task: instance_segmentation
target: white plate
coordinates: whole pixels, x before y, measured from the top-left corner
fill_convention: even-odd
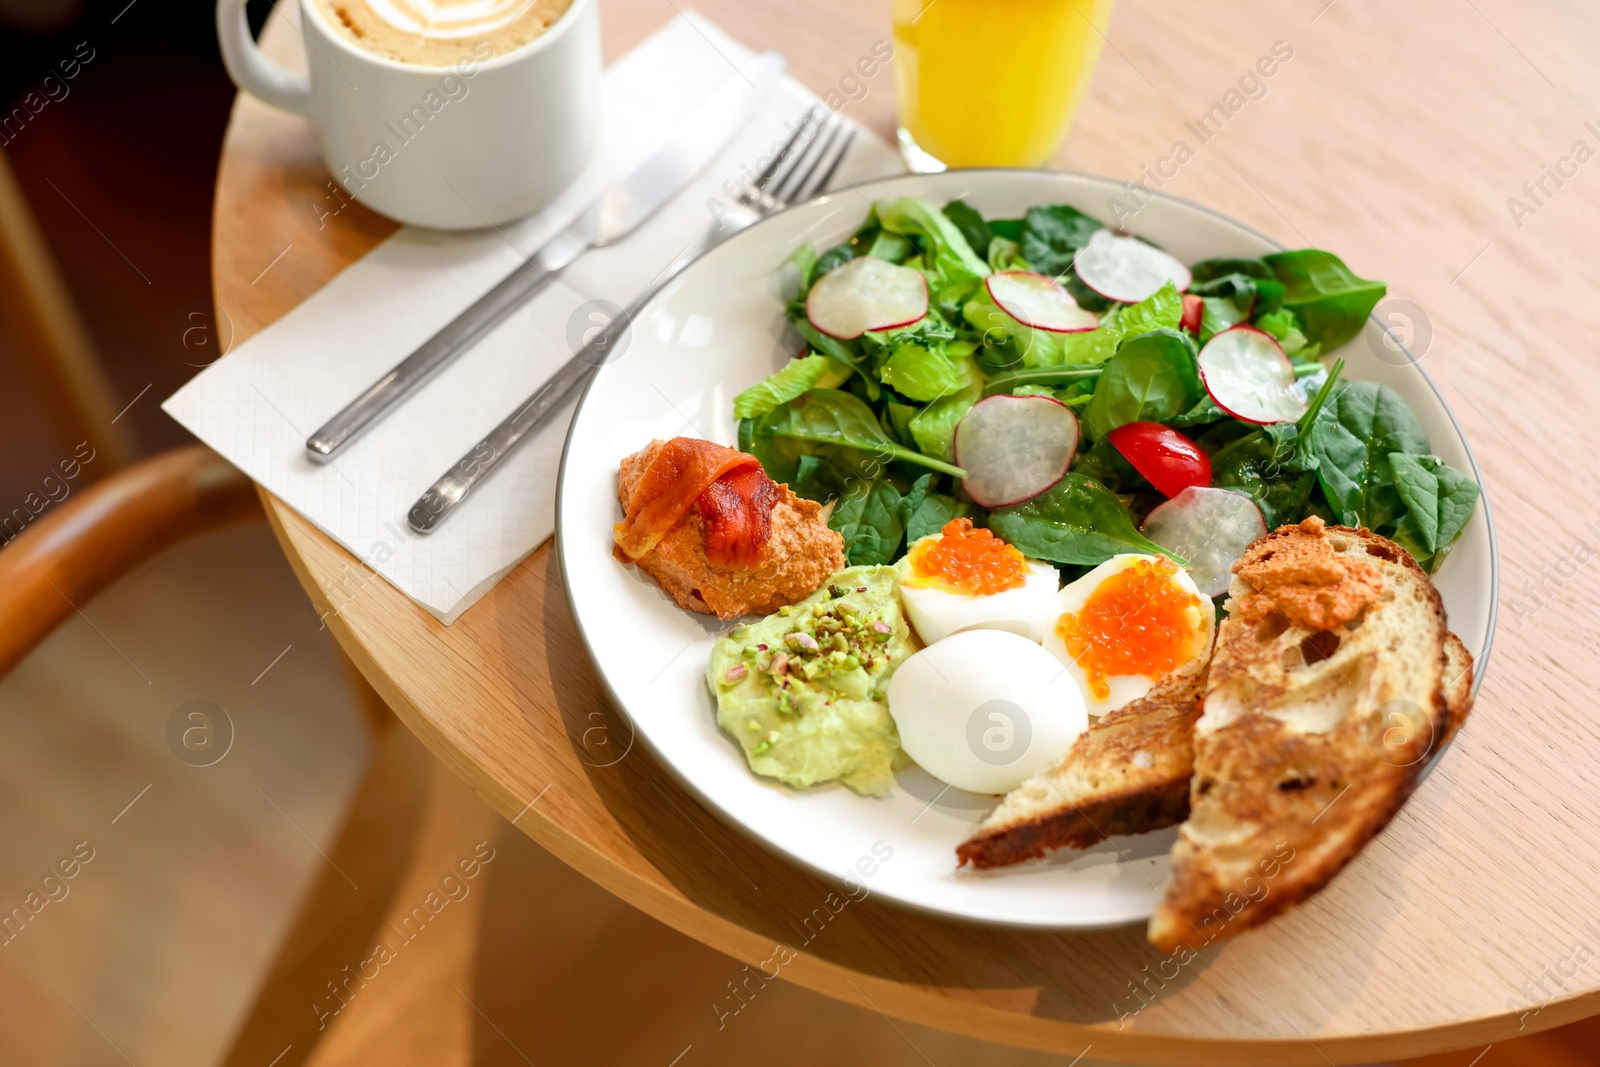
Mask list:
[[[694,263],[641,313],[626,351],[599,372],[574,418],[561,470],[557,527],[564,574],[577,622],[606,684],[642,739],[699,796],[728,820],[817,872],[843,879],[881,841],[893,858],[868,862],[871,889],[883,897],[952,917],[1042,928],[1094,928],[1145,919],[1153,912],[1168,874],[1167,853],[1174,831],[1114,839],[1064,863],[1026,865],[995,875],[956,871],[954,848],[994,805],[994,798],[949,789],[915,766],[901,773],[889,799],[864,799],[835,784],[799,792],[751,775],[736,744],[718,730],[702,671],[722,623],[678,609],[651,579],[611,558],[611,526],[622,517],[614,492],[619,461],[652,439],[688,435],[734,445],[733,397],[792,357],[800,343],[783,316],[783,260],[805,239],[824,250],[859,228],[871,199],[917,194],[940,204],[962,197],[987,217],[1018,217],[1031,204],[1065,203],[1105,220],[1108,200],[1123,193],[1120,183],[1077,175],[1020,171],[960,171],[885,180],[808,202],[749,229]],[[1453,627],[1482,664],[1496,608],[1496,563],[1492,528],[1484,501],[1436,577]],[[1219,256],[1256,257],[1280,246],[1235,222],[1171,197],[1156,197],[1126,224],[1185,262]],[[1349,378],[1377,379],[1399,391],[1422,421],[1436,454],[1461,470],[1478,470],[1448,408],[1420,368],[1380,360],[1382,326],[1370,319],[1364,336],[1341,349]]]

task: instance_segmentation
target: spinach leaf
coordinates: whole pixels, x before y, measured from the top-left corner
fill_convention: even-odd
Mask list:
[[[1092,445],[1079,450],[1072,465],[1073,471],[1091,478],[1116,494],[1124,494],[1148,485],[1127,460],[1105,437],[1094,440]]]
[[[1321,463],[1313,446],[1312,431],[1340,383],[1345,364],[1341,358],[1328,371],[1299,422],[1269,424],[1228,441],[1227,437],[1245,425],[1235,420],[1221,421],[1196,442],[1207,448],[1221,442],[1212,459],[1212,485],[1237,489],[1252,497],[1260,507],[1269,529],[1323,511],[1311,501]]]
[[[1167,425],[1176,428],[1182,428],[1211,423],[1229,417],[1207,393],[1188,410],[1165,421]]]
[[[827,250],[818,256],[815,263],[815,270],[812,280],[842,265],[855,257],[855,251],[851,242],[845,242]],[[803,288],[802,293],[808,293],[811,285],[807,283]]]
[[[763,381],[741,392],[734,400],[733,406],[735,418],[746,419],[764,415],[814,387],[834,387],[846,381],[852,372],[850,367],[826,356],[812,354],[791,361]]]
[[[908,428],[912,438],[923,453],[945,460],[953,460],[953,436],[956,426],[982,394],[982,386],[973,384],[928,404],[909,421]]]
[[[1029,207],[1022,224],[1019,244],[1023,255],[1038,273],[1054,276],[1064,275],[1071,269],[1076,252],[1087,244],[1092,234],[1103,228],[1103,224],[1089,216],[1067,205]]]
[[[888,564],[896,558],[903,539],[904,527],[901,515],[901,494],[888,480],[879,478],[869,481],[856,481],[837,501],[828,521],[829,527],[840,533],[844,541],[846,561],[851,566]]]
[[[897,444],[891,439],[866,403],[852,394],[833,389],[812,389],[764,417],[758,432],[767,436],[852,449],[872,453],[884,459],[899,459],[964,478],[966,472],[948,463]]]
[[[1023,220],[1019,219],[994,219],[989,221],[990,228],[994,235],[1020,244]]]
[[[1260,508],[1269,531],[1286,522],[1297,521],[1306,514],[1312,491],[1317,483],[1317,460],[1308,456],[1291,442],[1278,439],[1264,429],[1253,431],[1223,446],[1212,458],[1212,483],[1215,487],[1234,489],[1252,498]],[[1277,424],[1293,434],[1293,424]]]
[[[1210,301],[1217,300],[1231,306],[1240,321],[1257,315],[1268,314],[1281,309],[1284,295],[1284,286],[1275,280],[1258,278],[1242,273],[1232,273],[1201,283],[1192,283],[1189,291]],[[1218,309],[1220,315],[1226,315],[1225,309]]]
[[[1317,463],[1317,472],[1324,496],[1341,523],[1381,532],[1400,520],[1406,508],[1395,486],[1389,457],[1393,452],[1419,456],[1431,451],[1420,424],[1404,401],[1390,388],[1371,381],[1339,382],[1321,413],[1309,426],[1309,448]]]
[[[990,377],[984,385],[983,392],[985,396],[1007,393],[1013,393],[1026,386],[1060,386],[1080,382],[1090,383],[1099,378],[1105,368],[1103,364],[1069,364],[1060,366],[1030,370],[1014,371]]]
[[[1196,262],[1190,266],[1193,284],[1200,284],[1212,281],[1229,275],[1238,274],[1261,279],[1273,279],[1274,276],[1270,267],[1262,259],[1234,258],[1213,258]]]
[[[1186,334],[1174,329],[1159,329],[1125,340],[1106,364],[1082,417],[1090,437],[1102,437],[1116,427],[1135,421],[1167,421],[1190,409],[1205,395],[1196,368],[1194,343]]]
[[[1266,255],[1263,259],[1284,288],[1283,305],[1298,312],[1310,342],[1320,344],[1322,351],[1330,351],[1348,341],[1361,331],[1367,318],[1386,291],[1386,283],[1359,278],[1338,257],[1316,248]]]
[[[1170,554],[1143,537],[1135,527],[1129,511],[1115,495],[1091,477],[1072,470],[1049,491],[1022,504],[991,511],[988,526],[1028,556],[1061,564],[1095,565],[1123,552]]]
[[[870,372],[859,353],[850,343],[842,342],[815,329],[805,317],[802,311],[799,317],[793,319],[793,324],[811,349],[855,370],[859,374],[867,392],[869,399],[876,400],[880,391],[879,383],[875,375]]]
[[[1396,537],[1425,566],[1439,553],[1448,548],[1460,533],[1475,507],[1480,494],[1479,486],[1470,477],[1446,464],[1436,456],[1395,453],[1388,456],[1396,488],[1408,512],[1399,525]]]
[[[957,517],[971,517],[975,510],[972,504],[931,490],[931,484],[936,475],[929,474],[920,477],[900,499],[900,514],[905,526],[905,538],[908,547],[920,538],[939,533],[946,523]]]
[[[976,210],[962,200],[957,199],[946,204],[943,209],[944,214],[962,234],[970,248],[979,255],[984,255],[989,250],[994,234],[990,226]]]

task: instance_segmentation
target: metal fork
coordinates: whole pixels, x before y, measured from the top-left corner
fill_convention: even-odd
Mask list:
[[[431,532],[536,429],[605,363],[650,299],[690,263],[726,239],[770,215],[825,189],[853,143],[855,130],[818,104],[806,112],[793,134],[759,175],[743,184],[701,242],[682,251],[619,315],[584,343],[548,381],[460,459],[421,496],[408,512],[407,523],[419,535]]]

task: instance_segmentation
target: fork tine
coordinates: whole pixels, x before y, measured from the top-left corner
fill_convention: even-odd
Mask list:
[[[809,144],[810,140],[814,138],[813,127],[819,117],[819,105],[813,105],[803,116],[801,121],[790,138],[774,156],[770,164],[754,179],[745,186],[747,196],[757,198],[786,162],[790,162],[797,145]]]
[[[839,147],[831,160],[820,174],[815,174],[802,180],[800,189],[794,199],[802,201],[826,190],[828,186],[853,144],[857,131],[853,125],[845,130]]]
[[[778,205],[786,205],[795,201],[799,190],[817,171],[820,164],[827,158],[843,130],[842,124],[830,114],[824,124],[796,159],[783,178],[768,194]]]

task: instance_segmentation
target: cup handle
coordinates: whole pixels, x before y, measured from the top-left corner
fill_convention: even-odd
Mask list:
[[[268,59],[251,36],[246,15],[246,0],[218,0],[216,10],[218,40],[226,69],[238,87],[270,105],[305,116],[311,114],[311,94],[310,81],[307,75],[293,72]]]

